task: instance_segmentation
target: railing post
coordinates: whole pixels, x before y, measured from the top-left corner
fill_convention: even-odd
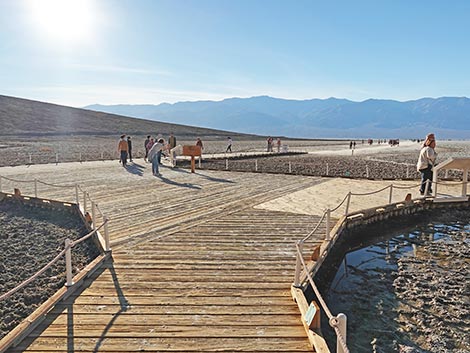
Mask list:
[[[2,178],[0,175],[0,193],[2,189]]]
[[[430,179],[426,180],[425,191],[424,190],[424,195],[427,196],[429,191],[430,185],[430,180],[428,180]]]
[[[225,169],[228,170],[229,168],[228,163],[228,159],[226,159],[226,164]]]
[[[346,339],[347,331],[347,317],[344,313],[339,313],[336,318],[337,318],[338,322],[338,328],[343,339],[343,343],[346,344],[347,342],[347,337]],[[343,347],[343,345],[339,338],[337,338],[337,353],[345,353],[345,351]]]
[[[76,184],[75,187],[75,192],[76,204],[79,205],[79,195],[78,188],[78,184]]]
[[[92,216],[93,228],[91,229],[96,229],[96,205],[94,201],[91,201],[91,208]]]
[[[369,168],[367,164],[366,167],[366,178],[369,179]]]
[[[104,232],[105,248],[105,252],[109,252],[110,250],[110,242],[108,228],[108,220],[107,216],[103,216],[104,226]]]
[[[351,192],[349,192],[347,198],[345,213],[345,216],[347,216],[349,212],[349,209],[351,197]]]
[[[66,286],[69,287],[73,285],[72,274],[72,261],[71,252],[70,239],[68,238],[66,239],[65,240],[65,246],[66,252],[65,252],[66,272]]]
[[[202,167],[202,157],[200,156],[198,160],[198,168],[201,169]]]
[[[326,229],[325,240],[329,241],[330,239],[330,222],[331,210],[328,208],[326,211]]]
[[[326,163],[326,176],[329,176],[329,165],[330,164]]]
[[[32,155],[33,154],[29,153],[29,164],[32,164]]]
[[[258,162],[256,158],[255,161],[255,171],[258,171]]]
[[[408,180],[409,176],[409,166],[407,163],[406,168],[406,177]]]
[[[82,162],[82,153],[80,150],[79,155],[79,161]]]
[[[84,198],[83,206],[84,214],[87,210],[87,193],[85,190],[83,193],[83,200]]]
[[[288,164],[289,173],[292,173],[292,166],[290,161]]]
[[[296,267],[295,272],[294,287],[298,288],[301,286],[300,281],[300,275],[302,267],[301,256],[302,256],[303,246],[303,241],[299,241],[298,244],[298,248],[296,245],[296,251],[297,249],[296,256]]]
[[[392,202],[393,190],[393,184],[390,185],[389,200],[389,204],[393,203]]]
[[[34,190],[35,196],[37,199],[38,195],[38,190],[37,179],[34,179]]]
[[[56,164],[58,164],[59,160],[59,155],[60,154],[56,153]]]

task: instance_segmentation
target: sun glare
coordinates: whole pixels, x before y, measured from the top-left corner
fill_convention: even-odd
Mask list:
[[[29,0],[29,6],[31,10],[34,22],[38,28],[38,34],[52,40],[57,40],[65,42],[75,43],[88,40],[92,38],[95,19],[95,12],[93,6],[93,0]]]

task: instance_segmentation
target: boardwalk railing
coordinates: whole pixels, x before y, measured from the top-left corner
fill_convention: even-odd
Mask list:
[[[394,190],[398,190],[409,189],[419,187],[421,183],[409,186],[404,186],[391,184],[378,190],[366,193],[357,193],[349,192],[335,208],[325,210],[318,223],[308,235],[296,243],[296,263],[295,276],[293,286],[299,288],[303,288],[302,273],[312,288],[324,312],[328,316],[329,324],[334,330],[337,337],[337,353],[348,353],[349,350],[346,344],[346,328],[347,316],[341,313],[335,316],[331,312],[316,285],[311,275],[314,266],[308,266],[304,256],[304,246],[307,241],[317,235],[322,224],[325,223],[325,236],[326,246],[321,246],[318,258],[324,259],[332,245],[336,241],[339,236],[339,230],[348,217],[354,217],[355,212],[351,212],[350,206],[352,197],[366,197],[375,194],[386,192],[386,205],[391,205],[393,197]],[[434,193],[439,185],[454,187],[470,183],[468,182],[433,182],[429,180],[426,183],[424,195],[420,198],[436,197],[428,194],[428,192],[434,183]],[[331,215],[340,209],[344,205],[345,211],[332,232],[331,223]]]
[[[73,241],[68,238],[65,241],[64,248],[52,260],[33,275],[6,293],[0,295],[0,301],[4,300],[20,290],[36,279],[48,269],[61,259],[60,258],[65,255],[66,273],[66,281],[65,286],[69,287],[73,285],[72,272],[72,256],[71,252],[73,247],[95,235],[98,237],[98,241],[102,244],[102,249],[106,252],[110,252],[110,246],[108,228],[108,219],[101,211],[98,206],[89,196],[87,192],[82,190],[78,184],[74,185],[59,185],[46,183],[36,179],[30,180],[18,180],[10,178],[4,176],[0,176],[0,194],[2,191],[2,180],[8,181],[14,183],[32,183],[34,190],[34,197],[38,199],[38,185],[40,184],[55,188],[65,188],[74,189],[77,206],[83,217],[90,225],[92,229],[90,232],[79,239]],[[87,210],[87,205],[88,201],[91,205],[91,209],[92,215],[90,220]],[[83,192],[83,205],[79,204],[79,191]],[[101,224],[97,226],[98,212],[102,220]],[[99,232],[102,227],[104,232],[104,242]],[[23,197],[20,195],[14,195],[17,197]]]

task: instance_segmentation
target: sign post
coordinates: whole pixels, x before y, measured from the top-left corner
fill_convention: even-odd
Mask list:
[[[186,156],[190,156],[191,158],[191,172],[194,173],[195,171],[195,157],[198,156],[200,157],[201,155],[201,148],[200,146],[184,145],[183,148],[183,155]]]

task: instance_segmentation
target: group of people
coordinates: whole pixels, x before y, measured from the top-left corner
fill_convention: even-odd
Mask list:
[[[273,152],[274,139],[270,136],[267,139],[267,152]],[[278,137],[276,142],[277,148],[277,152],[280,153],[281,147],[281,139],[279,138]]]

